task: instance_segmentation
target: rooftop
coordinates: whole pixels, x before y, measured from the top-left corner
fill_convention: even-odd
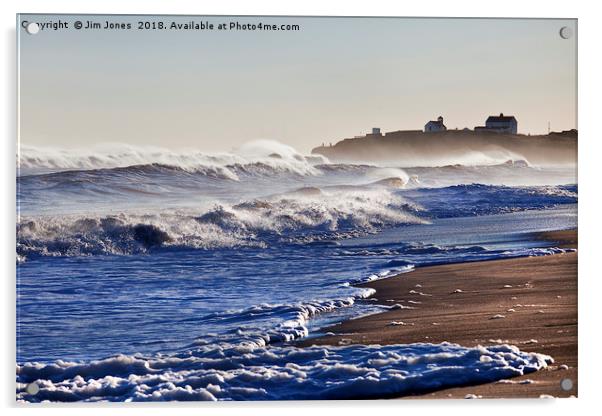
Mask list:
[[[489,116],[486,121],[487,122],[505,122],[512,121],[512,120],[516,121],[515,117],[513,116],[504,116],[503,112],[502,114],[501,112],[499,116]]]

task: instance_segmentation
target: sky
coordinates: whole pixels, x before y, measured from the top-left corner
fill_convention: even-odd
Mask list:
[[[306,153],[317,145],[367,133],[375,126],[384,131],[421,128],[441,114],[448,129],[481,126],[489,115],[505,114],[517,117],[519,133],[542,134],[548,131],[548,121],[553,131],[577,128],[576,20],[530,19],[336,18],[296,17],[242,17],[21,15],[19,19],[41,23],[68,22],[69,29],[44,29],[32,36],[18,25],[20,142],[27,145],[81,149],[98,143],[122,143],[180,149],[190,148],[216,152],[233,150],[247,142],[260,139],[278,140]],[[296,31],[188,30],[137,30],[138,21],[172,22],[251,23],[300,25]],[[76,21],[132,23],[132,30],[105,29],[75,30]],[[564,40],[558,33],[564,25],[573,29],[573,37]]]

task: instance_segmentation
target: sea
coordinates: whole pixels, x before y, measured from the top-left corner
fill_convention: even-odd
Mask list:
[[[571,251],[537,238],[537,232],[577,227],[577,166],[533,166],[527,160],[484,157],[476,165],[396,166],[373,163],[336,163],[318,155],[304,155],[289,146],[273,141],[254,141],[228,153],[209,154],[193,149],[179,151],[111,144],[80,151],[21,146],[18,153],[16,246],[17,278],[17,401],[50,401],[280,400],[381,398],[506,378],[545,368],[554,358],[506,345],[470,348],[454,344],[360,345],[297,347],[294,340],[328,335],[325,328],[342,321],[388,310],[369,298],[373,291],[353,284],[395,276],[427,265],[544,255]]]

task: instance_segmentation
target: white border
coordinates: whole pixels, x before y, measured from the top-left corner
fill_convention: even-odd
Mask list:
[[[579,400],[433,401],[294,402],[214,404],[174,404],[135,406],[109,406],[111,413],[134,412],[149,414],[164,414],[171,411],[180,414],[196,414],[209,412],[213,414],[247,413],[251,414],[282,413],[304,415],[316,412],[363,414],[375,410],[380,413],[420,412],[430,414],[481,414],[494,415],[520,411],[566,415],[570,412],[574,414],[594,408],[599,391],[600,343],[601,289],[600,263],[595,260],[600,249],[598,211],[602,201],[600,195],[602,126],[600,122],[600,76],[602,72],[599,41],[602,37],[602,16],[594,2],[505,0],[496,2],[465,0],[423,0],[419,2],[395,3],[376,0],[364,1],[341,1],[309,0],[292,2],[255,0],[209,1],[177,0],[164,1],[152,0],[139,1],[113,0],[98,1],[54,0],[36,0],[6,1],[0,3],[3,34],[2,74],[4,98],[1,102],[4,132],[2,158],[3,197],[0,233],[2,237],[0,251],[4,272],[1,277],[3,283],[2,356],[2,402],[12,415],[15,410],[22,413],[45,412],[62,415],[80,413],[105,414],[109,407],[64,405],[47,407],[14,405],[15,275],[15,196],[16,80],[15,13],[87,13],[289,15],[401,16],[480,17],[550,17],[579,19],[579,201],[580,243],[579,268]]]

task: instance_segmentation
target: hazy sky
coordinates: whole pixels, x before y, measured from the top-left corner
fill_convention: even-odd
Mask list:
[[[67,147],[85,147],[93,143],[112,142],[179,148],[189,147],[210,151],[229,150],[255,138],[279,140],[305,152],[317,145],[368,132],[372,126],[387,131],[403,129],[422,129],[426,121],[442,115],[448,128],[481,126],[488,114],[513,114],[518,120],[519,133],[546,133],[549,120],[553,130],[576,128],[576,35],[565,41],[559,35],[560,27],[570,26],[576,34],[575,20],[354,18],[311,18],[161,17],[111,16],[110,22],[132,22],[132,30],[74,30],[75,20],[105,22],[105,16],[20,16],[24,20],[40,22],[69,21],[69,29],[41,31],[33,36],[19,28],[20,53],[21,143],[31,145]],[[172,22],[209,21],[216,25],[222,22],[298,24],[301,30],[284,32],[137,30],[137,20]]]

